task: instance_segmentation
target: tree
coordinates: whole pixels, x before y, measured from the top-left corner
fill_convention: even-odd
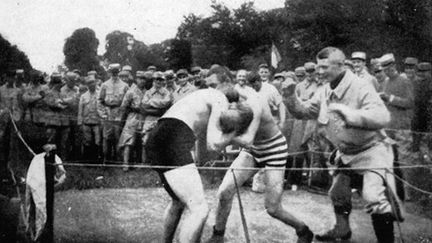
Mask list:
[[[8,71],[13,71],[17,69],[24,69],[26,78],[30,77],[29,76],[29,72],[33,69],[27,56],[24,52],[20,51],[16,45],[13,45],[8,41],[0,34],[0,74],[4,74]]]
[[[170,67],[174,69],[179,69],[184,68],[189,69],[192,63],[192,59],[191,44],[188,40],[182,39],[176,39],[172,40],[171,45],[167,52],[167,59]]]
[[[96,37],[95,33],[92,29],[88,28],[82,28],[74,31],[71,36],[66,39],[63,50],[65,57],[65,64],[69,70],[78,69],[85,73],[91,70],[101,70],[98,59],[97,52],[99,41]]]

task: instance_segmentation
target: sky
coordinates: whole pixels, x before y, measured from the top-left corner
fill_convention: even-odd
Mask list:
[[[51,72],[64,61],[64,56],[62,51],[65,39],[71,35],[73,31],[79,28],[89,27],[95,31],[100,43],[98,53],[103,54],[105,50],[105,36],[113,30],[119,30],[129,32],[138,40],[142,41],[146,44],[158,43],[164,40],[175,37],[177,30],[185,15],[192,13],[206,17],[211,15],[211,0],[85,0],[0,0],[0,34],[27,54],[33,67],[42,71]],[[265,10],[283,7],[285,0],[254,0],[256,10]],[[217,0],[217,2],[225,4],[228,8],[237,8],[246,0]]]

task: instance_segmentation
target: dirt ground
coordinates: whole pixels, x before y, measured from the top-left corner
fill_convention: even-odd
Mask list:
[[[160,242],[164,208],[170,200],[163,188],[142,188],[140,189],[111,189],[73,190],[58,192],[55,196],[55,234],[56,242]],[[260,243],[271,242],[295,242],[296,238],[294,230],[267,215],[263,205],[263,194],[252,193],[249,188],[242,188],[241,194],[250,235],[251,241]],[[321,232],[332,226],[333,222],[332,209],[328,197],[303,191],[285,191],[283,198],[283,206],[307,223],[314,232]],[[432,220],[412,214],[407,214],[405,222],[401,224],[403,238],[406,243],[423,242],[421,243],[432,242]],[[351,225],[353,232],[353,239],[349,242],[375,242],[375,239],[369,216],[361,210],[361,202],[356,202],[351,218]],[[244,242],[244,235],[237,200],[234,200],[233,209],[228,222],[225,242]],[[212,210],[206,223],[202,238],[202,243],[210,238],[212,226],[214,222],[214,214],[216,189],[208,189],[205,194]],[[396,227],[396,237],[400,237]]]

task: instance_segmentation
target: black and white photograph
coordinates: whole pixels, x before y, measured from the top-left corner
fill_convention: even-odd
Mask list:
[[[307,243],[332,242],[367,243],[432,243],[432,1],[397,0],[39,0],[1,0],[0,9],[0,243]]]

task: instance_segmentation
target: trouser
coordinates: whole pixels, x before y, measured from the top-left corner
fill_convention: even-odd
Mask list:
[[[83,142],[82,140],[83,149],[82,147],[83,153],[83,159],[88,160],[94,160],[98,159],[100,155],[101,141],[101,131],[100,125],[96,124],[83,124],[82,127],[82,134]]]
[[[351,182],[352,174],[359,174],[363,176],[363,181],[362,196],[367,202],[366,211],[371,214],[375,214],[396,213],[395,217],[401,217],[400,199],[394,194],[395,190],[395,180],[393,175],[384,170],[370,169],[371,170],[353,171],[346,171],[340,170],[335,173],[332,185],[329,191],[329,195],[334,206],[341,211],[335,213],[349,213],[352,207],[351,202]],[[383,143],[373,147],[367,151],[361,153],[352,159],[350,163],[346,164],[342,164],[342,160],[338,159],[339,167],[358,168],[369,168],[385,167],[389,168],[393,166],[393,155],[391,146]],[[393,169],[388,169],[391,173]]]
[[[70,130],[71,132],[70,126],[56,126],[50,125],[48,126],[47,127],[46,133],[47,139],[47,143],[54,144],[56,144],[59,152],[59,156],[64,160],[69,158],[70,154],[70,148],[73,146],[70,146]]]
[[[120,121],[114,121],[104,120],[102,125],[103,147],[104,160],[111,158],[114,159],[118,159],[117,156],[117,144],[119,140],[122,130],[122,122]]]

